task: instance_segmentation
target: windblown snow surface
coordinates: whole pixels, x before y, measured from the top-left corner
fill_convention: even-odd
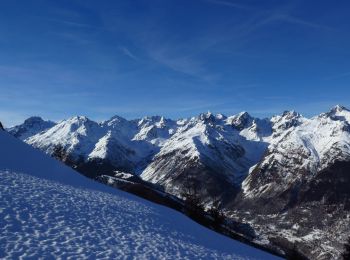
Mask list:
[[[157,205],[121,191],[99,184],[80,175],[52,158],[12,137],[4,131],[0,131],[0,258],[15,259],[62,258],[67,259],[79,258],[100,259],[107,258],[130,259],[134,258],[141,259],[276,259],[276,257],[218,234],[199,225],[176,211]]]

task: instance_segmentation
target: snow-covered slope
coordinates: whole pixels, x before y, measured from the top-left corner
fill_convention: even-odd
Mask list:
[[[27,139],[26,140],[27,143],[33,145],[33,146],[42,150],[49,154],[53,153],[56,147],[60,146],[71,156],[75,159],[81,157],[86,158],[90,152],[94,149],[96,143],[101,137],[102,139],[104,133],[101,128],[99,124],[91,120],[86,117],[81,116],[77,116],[71,118],[67,120],[63,120],[53,127],[44,132],[42,132]]]
[[[108,120],[98,123],[82,116],[77,116],[60,122],[56,125],[44,132],[36,133],[27,137],[25,141],[29,144],[44,151],[49,154],[54,154],[58,148],[62,150],[71,163],[80,164],[86,162],[90,164],[97,161],[115,169],[132,173],[137,173],[145,167],[164,143],[176,130],[178,126],[177,122],[157,116],[151,117],[145,117],[141,119],[129,121],[119,116],[115,116]]]
[[[299,114],[290,112],[274,118],[274,125],[269,147],[265,155],[259,163],[250,169],[250,172],[242,185],[242,190],[230,206],[236,218],[247,221],[257,232],[273,239],[275,244],[282,244],[285,248],[288,243],[290,248],[297,245],[298,249],[311,259],[338,259],[345,241],[350,234],[349,222],[350,206],[350,111],[343,107],[337,106],[326,113],[321,114],[310,119],[303,118]]]
[[[265,195],[274,196],[290,188],[303,183],[317,177],[317,173],[332,165],[336,161],[345,161],[350,160],[350,111],[343,107],[335,106],[330,112],[319,115],[310,119],[302,118],[296,113],[291,121],[294,124],[286,124],[284,120],[276,120],[279,130],[281,126],[290,125],[285,130],[274,136],[271,140],[267,154],[257,166],[251,169],[251,173],[243,183],[244,194],[248,197],[261,197]],[[280,121],[284,122],[282,125]]]
[[[0,131],[0,192],[1,196],[0,205],[0,257],[9,259],[20,258],[103,258],[126,259],[132,258],[147,259],[271,259],[275,257],[215,233],[195,223],[179,213],[170,209],[154,204],[117,190],[92,181],[78,174],[68,167],[14,138],[4,131]]]
[[[210,198],[225,196],[224,192],[233,195],[239,188],[240,183],[244,177],[247,170],[259,160],[266,147],[265,143],[257,140],[260,139],[259,133],[253,129],[249,132],[248,128],[252,125],[253,121],[239,129],[232,123],[232,118],[229,119],[222,115],[214,115],[207,113],[191,119],[183,126],[164,144],[159,153],[155,155],[151,164],[142,172],[141,176],[144,180],[161,185],[169,192],[180,197],[190,183],[196,186],[202,194],[203,199],[210,201]],[[246,136],[241,135],[239,131],[245,129]]]

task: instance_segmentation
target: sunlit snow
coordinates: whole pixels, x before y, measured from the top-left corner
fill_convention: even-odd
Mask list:
[[[80,175],[69,168],[5,133],[1,130],[0,135],[1,152],[0,157],[0,258],[9,258],[30,257],[36,259],[40,257],[49,258],[111,258],[128,259],[133,258],[144,259],[274,259],[275,257],[263,252],[218,234],[201,226],[175,211],[149,202],[123,192],[92,181]]]

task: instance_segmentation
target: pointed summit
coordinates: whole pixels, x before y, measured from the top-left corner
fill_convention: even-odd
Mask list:
[[[273,124],[273,130],[274,132],[278,132],[283,131],[292,127],[295,127],[301,124],[305,119],[301,114],[293,110],[289,111],[284,111],[282,114],[282,115],[273,116],[271,119],[271,123]]]
[[[250,126],[254,119],[254,118],[250,116],[250,114],[244,111],[238,114],[233,116],[229,118],[229,124],[230,124],[235,128],[240,131],[249,126]]]
[[[203,121],[206,122],[214,122],[215,120],[215,116],[209,111],[206,113],[201,113],[198,118]]]
[[[44,121],[41,117],[37,116],[33,116],[31,117],[30,117],[24,121],[24,124],[30,124],[44,122]]]
[[[108,121],[125,121],[126,119],[120,116],[116,115],[112,116]]]
[[[252,118],[250,114],[248,112],[244,111],[242,113],[241,111],[238,115],[239,118],[244,118],[249,119],[247,118]]]
[[[70,118],[66,121],[75,122],[86,122],[91,120],[89,119],[85,116],[74,116]]]
[[[293,110],[288,111],[287,109],[286,112],[285,110],[282,114],[282,117],[286,118],[290,118],[301,117],[301,114]]]
[[[57,124],[51,121],[46,121],[42,119],[43,118],[37,116],[33,116],[25,120],[24,123],[7,129],[10,134],[22,140],[53,127],[53,126]]]
[[[345,111],[349,111],[350,113],[350,110],[348,109],[344,106],[337,104],[339,105],[337,105],[332,108],[331,108],[330,112],[335,113]]]
[[[345,107],[340,105],[337,105],[332,108],[331,109],[329,112],[321,114],[320,116],[323,116],[328,117],[334,120],[338,120],[345,121],[343,120],[347,121],[348,124],[350,124],[350,110]]]
[[[124,118],[117,115],[115,115],[108,120],[101,122],[102,127],[103,126],[106,126],[114,128],[121,125],[125,125],[132,124],[129,121]]]

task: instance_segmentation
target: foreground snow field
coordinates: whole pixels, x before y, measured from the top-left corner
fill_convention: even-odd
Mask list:
[[[39,257],[48,258],[100,258],[175,259],[198,259],[202,258],[233,259],[276,259],[276,257],[220,235],[199,225],[176,211],[154,204],[118,190],[113,189],[90,180],[78,174],[71,169],[16,139],[3,131],[0,132],[0,258],[17,258],[21,256],[35,259]]]

